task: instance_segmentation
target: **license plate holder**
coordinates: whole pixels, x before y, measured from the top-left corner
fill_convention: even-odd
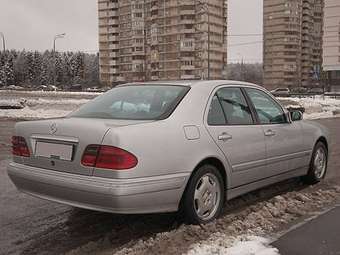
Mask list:
[[[36,142],[35,155],[37,157],[41,157],[60,160],[68,161],[72,161],[73,151],[73,145],[67,144],[57,143],[53,143],[38,141]]]

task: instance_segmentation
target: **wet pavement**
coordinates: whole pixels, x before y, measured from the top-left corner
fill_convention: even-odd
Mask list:
[[[340,255],[340,223],[339,219],[340,213],[340,207],[337,207],[329,211],[299,227],[291,231],[272,244],[274,247],[278,248],[281,255]]]
[[[155,235],[160,232],[168,231],[177,227],[178,222],[178,218],[176,214],[153,215],[137,215],[123,216],[77,209],[70,207],[35,198],[24,194],[17,191],[7,176],[6,167],[10,159],[10,139],[15,122],[7,120],[0,120],[0,227],[1,231],[0,238],[0,254],[59,254],[64,253],[89,242],[98,240],[104,237],[109,233],[109,242],[111,247],[114,246],[119,247],[133,240],[141,238],[147,238]],[[340,172],[335,170],[340,169],[340,118],[336,119],[328,119],[319,121],[330,129],[332,135],[331,140],[331,145],[332,152],[329,165],[329,171],[327,177],[328,181],[335,181],[339,183]],[[280,192],[285,192],[290,191],[282,188]],[[277,194],[269,194],[268,197],[274,196]]]

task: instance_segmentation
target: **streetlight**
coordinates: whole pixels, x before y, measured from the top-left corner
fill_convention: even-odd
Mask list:
[[[6,50],[5,37],[3,33],[1,32],[0,31],[0,35],[2,38],[3,52],[5,55]],[[5,78],[5,86],[7,86],[7,75],[5,70],[4,74]]]
[[[197,0],[198,3],[202,5],[202,9],[204,10],[206,15],[207,15],[207,21],[208,29],[207,33],[208,33],[207,37],[208,41],[208,50],[207,54],[208,68],[207,72],[208,80],[210,80],[210,16],[208,2],[202,2],[201,0]]]
[[[61,33],[63,34],[58,34],[54,36],[53,47],[53,51],[54,67],[53,84],[55,87],[56,83],[56,41],[57,39],[61,39],[65,37],[66,33]]]
[[[1,38],[2,36],[3,51],[5,52],[6,50],[5,37],[3,33],[1,32],[0,31]]]

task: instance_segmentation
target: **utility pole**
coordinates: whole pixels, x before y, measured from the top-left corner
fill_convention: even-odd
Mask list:
[[[66,34],[64,33],[62,34],[58,34],[54,36],[53,47],[53,52],[54,68],[53,81],[53,85],[56,86],[56,41],[57,39],[61,39],[65,37]]]
[[[1,31],[0,34],[2,38],[3,52],[7,51],[6,50],[5,36],[4,35]]]

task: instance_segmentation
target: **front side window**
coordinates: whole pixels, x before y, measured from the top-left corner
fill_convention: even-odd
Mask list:
[[[128,86],[124,86],[115,88],[92,101],[86,104],[78,110],[71,114],[70,117],[91,118],[118,119],[135,120],[155,120],[167,118],[173,111],[188,91],[190,87],[181,86],[159,85],[132,85]]]
[[[258,89],[246,88],[246,91],[254,106],[258,116],[261,123],[262,124],[276,124],[287,123],[286,118],[281,106],[274,100],[268,95],[264,92]]]
[[[208,120],[208,125],[224,125],[222,124],[231,125],[249,125],[253,124],[253,121],[250,109],[244,97],[240,88],[225,88],[219,89],[213,98],[209,111]]]

